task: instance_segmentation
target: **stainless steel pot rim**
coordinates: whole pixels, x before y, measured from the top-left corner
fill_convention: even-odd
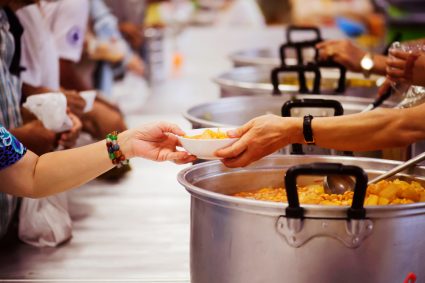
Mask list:
[[[190,173],[196,170],[207,167],[221,165],[224,170],[220,174],[227,174],[233,172],[249,171],[250,168],[255,168],[255,163],[245,168],[231,169],[224,167],[220,161],[211,161],[194,165],[190,167],[186,168],[179,172],[178,177],[179,183],[185,187],[191,195],[214,204],[246,211],[250,211],[253,207],[257,214],[259,209],[268,209],[269,211],[263,214],[275,214],[271,210],[278,210],[284,213],[284,209],[287,207],[287,203],[280,203],[240,198],[209,191],[196,186],[188,182],[186,176]],[[385,217],[390,212],[395,213],[399,216],[403,215],[402,211],[406,210],[406,215],[421,214],[425,213],[425,202],[417,203],[401,205],[371,206],[366,207],[367,213],[371,213],[376,217]],[[306,217],[313,216],[319,212],[325,215],[333,215],[339,218],[345,215],[347,207],[341,206],[301,205],[306,211]],[[371,158],[331,156],[321,156],[315,155],[314,158],[322,158],[331,159],[336,162],[353,161],[366,161],[382,162],[383,160]],[[385,164],[389,164],[396,166],[402,162],[390,160],[385,160]],[[283,156],[272,156],[265,157],[265,159],[281,159]],[[291,156],[291,158],[299,159],[300,161],[309,155],[304,156]],[[200,180],[219,174],[214,173],[203,176]],[[256,170],[262,170],[277,169],[276,167],[266,167]],[[402,174],[398,176],[410,176]],[[365,170],[369,172],[374,172],[371,170]]]
[[[237,79],[236,76],[243,77],[248,77],[256,74],[258,78],[264,77],[269,78],[270,76],[271,68],[263,66],[244,66],[234,68],[213,78],[213,81],[218,84],[225,87],[236,87],[242,89],[255,89],[267,91],[272,91],[273,87],[271,83],[267,82],[267,83],[247,81],[242,81]],[[339,78],[339,72],[335,70],[325,70],[321,73],[323,78],[331,78],[335,79]],[[350,72],[347,72],[347,78],[352,79],[360,79],[365,80],[362,74]],[[285,91],[291,91],[288,87],[293,87],[293,91],[297,91],[299,86],[289,86],[283,84],[285,87]],[[373,75],[368,80],[377,80],[382,77]],[[307,77],[313,75],[310,73],[305,74]]]

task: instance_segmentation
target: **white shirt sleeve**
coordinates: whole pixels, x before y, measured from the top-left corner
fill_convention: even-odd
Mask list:
[[[16,13],[24,29],[21,39],[21,54],[20,65],[26,69],[21,74],[22,81],[33,86],[43,86],[55,90],[59,89],[59,60],[53,36],[50,31],[37,5],[35,4],[19,9]]]
[[[60,58],[70,60],[74,62],[80,61],[84,41],[84,37],[86,30],[88,21],[89,9],[89,4],[87,0],[62,0],[55,2],[42,2],[42,10],[45,16],[49,26],[54,36]]]

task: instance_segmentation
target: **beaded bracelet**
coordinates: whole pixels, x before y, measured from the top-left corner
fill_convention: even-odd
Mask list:
[[[126,165],[130,162],[129,161],[121,151],[117,141],[118,135],[118,131],[114,131],[106,136],[106,144],[109,156],[109,157],[114,165],[117,165],[118,168],[123,167],[121,166]]]

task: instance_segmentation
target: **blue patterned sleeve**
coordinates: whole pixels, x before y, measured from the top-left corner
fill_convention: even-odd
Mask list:
[[[14,164],[22,158],[25,154],[27,150],[15,137],[11,134],[0,124],[0,170],[5,168]]]

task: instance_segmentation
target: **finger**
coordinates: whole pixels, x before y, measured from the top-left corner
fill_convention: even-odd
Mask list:
[[[403,60],[407,60],[409,56],[412,53],[408,52],[394,49],[390,49],[389,53],[393,56]]]
[[[393,58],[391,58],[386,61],[388,67],[401,69],[405,69],[406,67],[407,62],[406,60],[402,60]]]
[[[180,127],[175,124],[166,122],[160,122],[158,125],[162,132],[167,133],[167,132],[170,133],[177,134],[175,135],[181,136],[185,135],[185,133]]]
[[[243,138],[240,139],[228,147],[219,150],[215,152],[215,156],[222,158],[233,158],[238,156],[242,153],[247,149],[248,145],[247,139]]]
[[[341,41],[337,40],[325,40],[327,41],[323,41],[317,44],[316,43],[316,48],[320,49],[323,48],[327,47],[328,46],[337,44]]]
[[[183,160],[184,159],[189,157],[190,155],[190,154],[184,151],[173,151],[175,152],[170,152],[167,154],[166,155],[164,160],[169,161]]]
[[[405,74],[404,70],[397,69],[388,67],[386,69],[387,74],[391,79],[398,78],[402,78],[406,75]]]
[[[233,168],[240,167],[244,167],[257,160],[259,159],[255,157],[252,150],[248,150],[236,158],[233,158],[223,159],[222,162],[226,167]]]
[[[232,130],[227,131],[227,135],[232,138],[238,138],[242,136],[252,128],[252,124],[253,124],[252,120],[240,127]]]
[[[323,60],[324,61],[328,59],[328,55],[326,51],[324,49],[320,49],[319,52],[319,60]]]
[[[177,160],[172,161],[177,164],[184,164],[196,161],[197,159],[197,157],[193,155],[190,155],[185,158]]]

